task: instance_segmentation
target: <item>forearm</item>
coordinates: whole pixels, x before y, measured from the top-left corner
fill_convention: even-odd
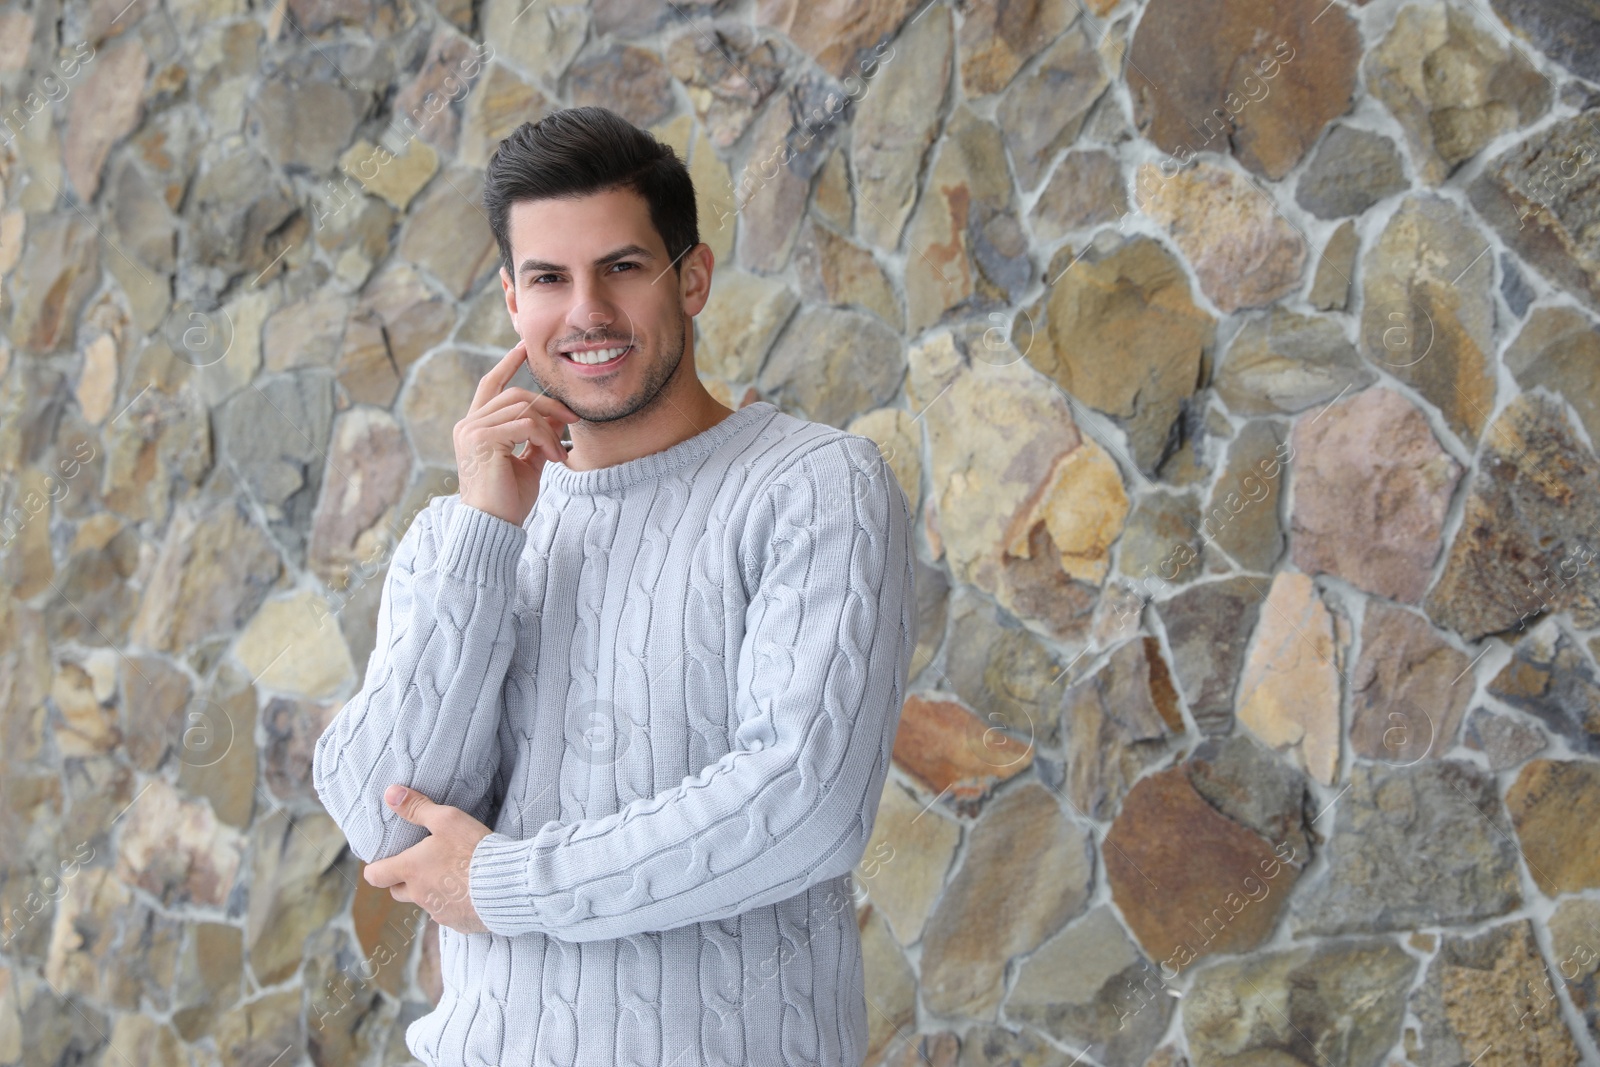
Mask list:
[[[345,833],[353,852],[368,863],[395,854],[421,840],[426,831],[400,818],[383,800],[384,791],[395,782],[415,789],[437,802],[461,808],[482,819],[498,764],[503,685],[516,642],[514,615],[517,567],[526,534],[522,528],[455,501],[433,504],[408,532],[385,580],[376,645],[360,691],[341,709],[317,743],[313,761],[313,784],[326,809]]]

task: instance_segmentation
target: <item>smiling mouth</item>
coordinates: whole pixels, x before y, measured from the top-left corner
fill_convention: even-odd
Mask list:
[[[631,349],[633,345],[629,344],[601,349],[561,353],[564,358],[580,365],[594,367],[620,361]]]

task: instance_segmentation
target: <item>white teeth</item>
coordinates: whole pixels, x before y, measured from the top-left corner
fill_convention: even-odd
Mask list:
[[[587,364],[595,364],[602,363],[615,358],[622,354],[628,346],[619,347],[588,351],[570,352],[566,354],[576,362]]]

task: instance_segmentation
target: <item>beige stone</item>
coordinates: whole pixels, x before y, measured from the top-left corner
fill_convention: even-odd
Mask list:
[[[324,598],[309,589],[268,600],[243,629],[233,653],[263,687],[314,698],[332,695],[355,678],[355,668],[338,627],[330,623],[331,610]]]
[[[1283,570],[1274,579],[1261,613],[1252,649],[1240,679],[1237,718],[1268,746],[1289,753],[1295,764],[1327,786],[1335,780],[1340,757],[1340,669],[1337,662],[1332,618],[1308,576]]]

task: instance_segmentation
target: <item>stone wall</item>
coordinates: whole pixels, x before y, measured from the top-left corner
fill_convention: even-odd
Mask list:
[[[311,746],[364,671],[388,551],[429,496],[454,491],[451,431],[480,375],[513,343],[478,199],[488,154],[514,125],[559,106],[601,102],[654,131],[688,158],[718,270],[695,350],[707,386],[734,407],[757,398],[878,440],[918,514],[921,641],[873,841],[858,873],[875,1064],[1507,1065],[1600,1062],[1600,462],[1600,28],[1591,5],[1515,0],[936,0],[869,3],[424,0],[44,0],[1,12],[0,681],[0,1064],[406,1064],[403,1031],[440,993],[436,927],[366,882],[310,787]]]

